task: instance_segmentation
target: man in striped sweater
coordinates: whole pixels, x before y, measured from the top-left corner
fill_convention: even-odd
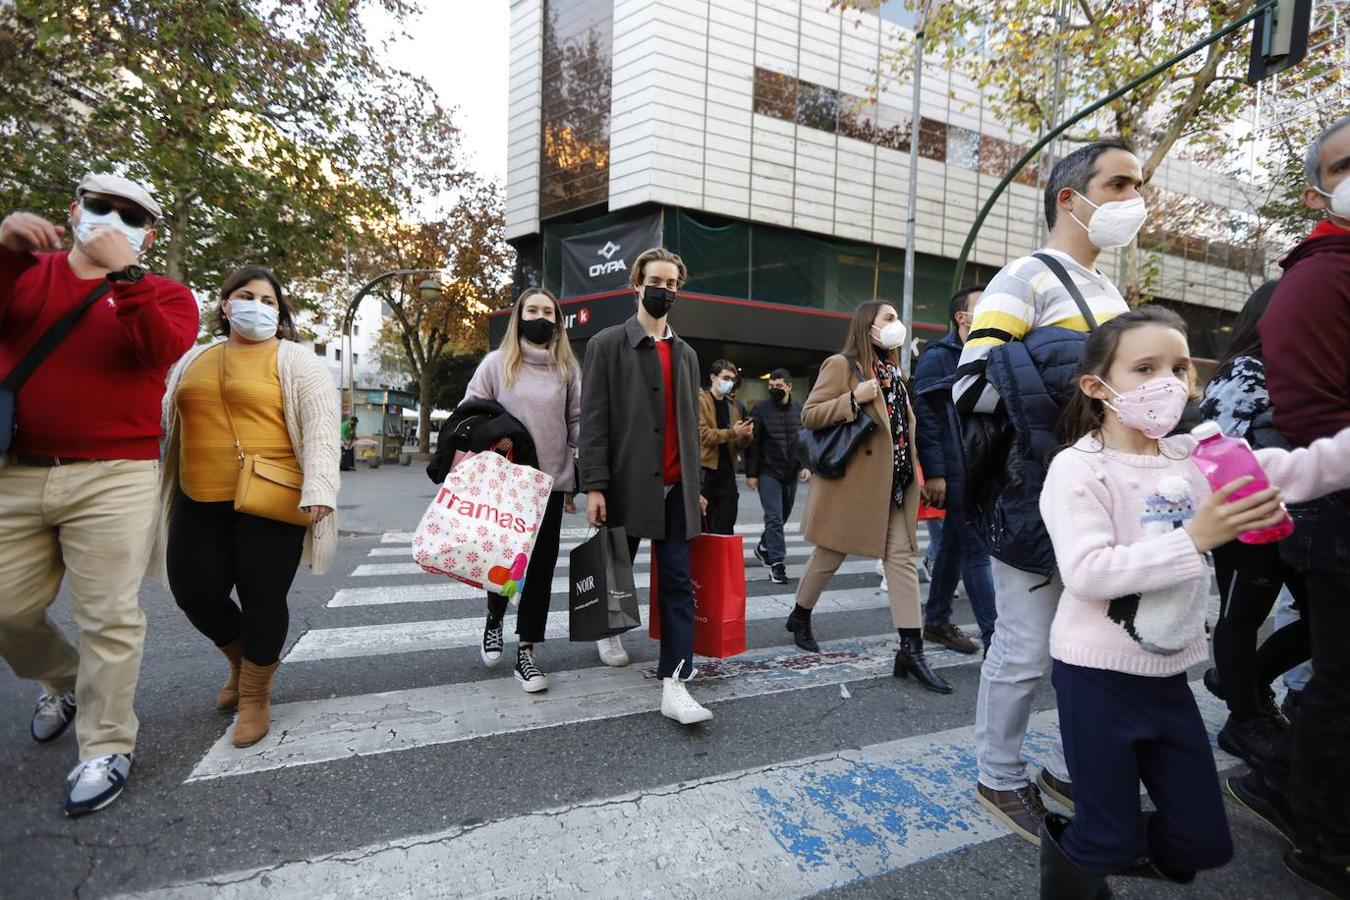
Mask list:
[[[1039,828],[1045,813],[1040,794],[1042,789],[1061,801],[1073,802],[1062,750],[1057,740],[1036,785],[1030,782],[1021,752],[1036,688],[1050,668],[1049,631],[1062,585],[1060,579],[1025,571],[994,553],[993,569],[996,593],[997,622],[993,642],[982,668],[975,729],[979,775],[977,800],[1022,837],[1039,845]],[[1043,198],[1050,239],[1039,253],[1054,258],[1073,282],[1098,324],[1128,310],[1128,306],[1108,277],[1095,267],[1102,250],[1129,244],[1144,220],[1141,162],[1124,142],[1106,140],[1083,146],[1060,160],[1051,173]],[[986,378],[987,358],[996,346],[1024,339],[1032,330],[1050,326],[1086,332],[1090,325],[1067,286],[1046,262],[1034,255],[1013,260],[995,276],[979,301],[959,363],[953,393],[961,418],[1002,413],[1003,400]]]

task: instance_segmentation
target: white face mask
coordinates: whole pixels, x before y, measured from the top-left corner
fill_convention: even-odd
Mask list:
[[[142,251],[147,232],[146,228],[134,228],[125,224],[115,210],[100,215],[91,212],[87,209],[81,208],[79,220],[74,229],[76,238],[81,243],[86,243],[99,228],[111,228],[122,233],[126,237],[132,248],[139,257]]]
[[[1313,189],[1330,200],[1330,212],[1341,219],[1350,219],[1350,176],[1341,181],[1333,191],[1329,193],[1318,187]]]
[[[1125,201],[1112,201],[1098,205],[1076,191],[1074,191],[1096,210],[1086,226],[1070,212],[1071,218],[1086,230],[1090,242],[1100,249],[1110,249],[1124,246],[1132,240],[1141,228],[1147,216],[1146,204],[1141,196]]]
[[[279,314],[278,310],[257,300],[231,299],[228,317],[231,329],[237,331],[242,337],[254,341],[263,341],[277,336]]]
[[[874,325],[872,329],[872,336],[874,341],[886,350],[894,350],[903,344],[907,335],[907,329],[903,322],[896,320],[879,329]]]

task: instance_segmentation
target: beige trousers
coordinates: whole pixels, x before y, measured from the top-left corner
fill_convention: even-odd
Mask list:
[[[918,576],[915,562],[917,551],[910,539],[904,510],[891,503],[883,560],[893,624],[897,628],[922,628],[922,614]],[[796,595],[796,603],[806,609],[813,609],[826,586],[848,554],[816,546],[800,579]]]
[[[48,468],[10,464],[0,468],[0,641],[0,654],[18,676],[40,682],[47,693],[60,694],[75,689],[78,708],[74,722],[82,760],[133,750],[139,725],[133,707],[145,636],[145,618],[138,605],[138,591],[146,567],[158,506],[158,462],[120,460],[86,462]],[[81,633],[78,653],[47,613],[65,577],[69,582],[73,617]]]

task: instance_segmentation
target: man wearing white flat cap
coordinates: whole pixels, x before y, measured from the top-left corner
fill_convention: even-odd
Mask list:
[[[0,222],[0,524],[0,654],[18,676],[38,681],[42,690],[30,728],[35,741],[55,741],[74,720],[80,761],[67,778],[66,814],[74,817],[103,808],[119,796],[129,776],[138,724],[133,707],[146,629],[137,598],[156,518],[161,405],[168,368],[194,344],[199,324],[196,302],[184,285],[147,272],[138,261],[153,243],[162,210],[146,187],[116,175],[90,174],[81,181],[68,215],[75,246],[64,251],[65,229],[31,212],[13,212]],[[78,651],[47,616],[64,578],[69,583],[73,616],[81,632]]]

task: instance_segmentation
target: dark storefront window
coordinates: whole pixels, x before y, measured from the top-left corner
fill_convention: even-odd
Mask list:
[[[613,0],[548,0],[545,12],[543,59],[541,161],[541,218],[545,218],[605,202],[608,198]]]

